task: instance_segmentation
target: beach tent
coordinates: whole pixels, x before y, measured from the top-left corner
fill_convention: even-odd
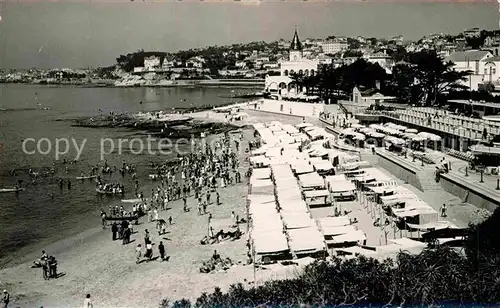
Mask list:
[[[359,246],[354,246],[350,247],[340,248],[335,249],[335,251],[343,253],[346,253],[354,255],[361,255],[370,257],[374,257],[378,253],[374,250],[363,248]]]
[[[303,192],[305,201],[308,206],[314,206],[325,205],[330,204],[329,191],[327,190],[309,190]]]
[[[407,226],[412,229],[419,230],[437,230],[450,228],[453,229],[458,229],[458,226],[448,221],[436,221],[431,223],[423,224],[415,224],[407,223]]]
[[[340,165],[340,168],[343,170],[347,171],[359,169],[363,168],[367,168],[371,166],[370,162],[366,161],[355,161],[357,162],[353,162]]]
[[[278,216],[278,214],[277,207],[275,202],[256,202],[250,201],[249,205],[248,206],[248,211],[250,216],[268,215],[273,216]]]
[[[354,184],[352,182],[348,181],[337,181],[335,182],[329,183],[329,191],[330,191],[333,198],[338,199],[343,199],[347,198],[351,199],[355,198],[356,194],[356,188]]]
[[[382,246],[377,246],[376,251],[378,255],[385,258],[390,257],[395,257],[398,253],[403,252],[411,253],[412,254],[416,254],[420,253],[424,250],[427,245],[426,243],[421,242],[405,238],[400,238],[402,239],[389,240],[393,243],[388,245]]]
[[[254,262],[257,263],[265,262],[269,260],[274,256],[283,255],[289,253],[289,248],[286,236],[282,233],[275,232],[273,233],[264,233],[258,236],[252,237],[253,250],[255,254],[255,258]]]
[[[283,126],[283,129],[290,135],[296,134],[300,132],[299,131],[297,128],[290,124],[287,124]]]
[[[348,225],[344,226],[321,226],[322,231],[325,237],[330,237],[337,236],[350,233],[356,231],[356,227],[351,225]]]
[[[320,160],[318,161],[313,161],[312,163],[315,170],[319,173],[329,173],[333,171],[334,171],[334,167],[330,161],[326,160]]]
[[[325,183],[329,184],[327,183],[339,182],[343,182],[347,180],[344,174],[338,174],[340,175],[336,175],[326,176],[325,179]]]
[[[329,244],[336,245],[350,243],[362,242],[366,240],[366,234],[361,230],[352,230],[347,233],[334,236],[330,239],[326,241],[328,245]]]
[[[256,168],[252,170],[252,174],[251,178],[256,179],[270,179],[271,175],[271,169],[269,168]]]
[[[300,213],[295,213],[285,212],[283,213],[282,214],[282,219],[284,223],[285,229],[289,230],[292,229],[308,228],[312,227],[316,227],[316,225],[315,221],[311,218],[309,214],[304,212]]]
[[[323,237],[319,230],[315,226],[310,228],[305,228],[288,230],[289,240],[290,249],[296,254],[310,254],[325,250],[326,248]]]
[[[258,156],[251,157],[249,158],[250,162],[251,165],[255,167],[260,168],[269,166],[271,161],[269,158],[262,155]]]
[[[266,195],[271,194],[274,192],[274,186],[273,182],[269,179],[259,179],[251,178],[250,183],[250,190],[249,188],[250,193],[255,194],[262,194]]]
[[[251,151],[251,156],[256,156],[265,155],[266,151],[267,153],[268,146],[265,145],[257,149]]]
[[[264,203],[275,202],[276,200],[276,198],[274,194],[262,195],[258,195],[248,194],[247,196],[247,200],[250,204],[251,202]]]
[[[293,164],[292,165],[292,168],[296,174],[300,175],[303,174],[314,172],[314,167],[306,161],[302,160],[291,163]]]
[[[318,173],[314,172],[311,173],[299,175],[299,181],[301,186],[303,190],[310,190],[318,188],[322,189],[326,187],[325,186],[324,180]]]
[[[283,202],[278,201],[279,203],[280,209],[280,213],[308,213],[309,211],[307,205],[304,200],[295,198],[287,198],[289,199],[284,199],[280,200]]]
[[[296,124],[295,127],[300,130],[301,129],[308,127],[310,127],[314,126],[313,124],[309,123],[299,123],[301,124]]]
[[[329,227],[333,227],[346,226],[350,225],[350,221],[349,216],[345,215],[344,216],[330,217],[325,217],[318,219],[318,222],[321,227],[322,228]]]

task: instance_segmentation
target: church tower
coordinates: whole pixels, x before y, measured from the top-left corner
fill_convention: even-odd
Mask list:
[[[295,32],[292,41],[289,52],[289,61],[296,61],[302,59],[303,54],[302,50],[302,46],[299,39],[296,27],[295,30]]]

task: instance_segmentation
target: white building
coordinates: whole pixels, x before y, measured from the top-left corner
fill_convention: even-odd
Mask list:
[[[290,47],[289,53],[289,57],[288,61],[282,61],[280,64],[280,70],[281,76],[287,76],[295,74],[303,74],[304,76],[313,75],[318,71],[319,60],[313,60],[305,58],[304,59],[302,47],[296,30]]]
[[[378,88],[369,89],[364,91],[360,91],[357,87],[353,87],[352,100],[353,103],[362,107],[368,107],[374,104],[380,103],[392,100],[396,97],[385,96],[379,92]]]
[[[160,58],[155,56],[151,56],[149,57],[145,57],[144,60],[144,69],[147,71],[154,71],[155,69],[160,67]]]
[[[481,34],[481,30],[478,28],[473,28],[471,29],[465,30],[463,33],[464,36],[467,37],[473,38],[474,37],[479,37]]]
[[[197,56],[191,58],[186,61],[186,67],[200,68],[204,68],[203,67],[205,63],[205,59],[201,57]]]
[[[348,45],[347,40],[339,39],[335,39],[333,40],[328,40],[323,42],[322,45],[322,50],[324,54],[334,54],[348,49]]]
[[[498,79],[496,71],[497,65],[494,61],[487,61],[494,56],[490,51],[484,50],[470,50],[468,51],[451,53],[445,60],[447,62],[451,61],[454,65],[454,69],[457,71],[471,71],[471,72],[466,81],[462,81],[461,83],[473,91],[478,90],[479,84],[489,81],[490,77],[492,82],[494,82]],[[495,72],[493,75],[493,68]]]
[[[385,53],[378,52],[378,53],[373,54],[366,57],[366,60],[371,63],[378,63],[381,67],[385,69],[387,73],[391,73],[392,68],[394,63],[393,59]]]

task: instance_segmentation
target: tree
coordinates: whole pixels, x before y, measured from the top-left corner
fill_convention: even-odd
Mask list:
[[[415,74],[414,70],[411,66],[402,64],[400,65],[396,65],[393,69],[392,77],[390,82],[389,87],[390,94],[396,96],[399,102],[404,103],[408,103],[413,104],[418,103],[419,95],[419,91],[418,86],[415,85]]]
[[[413,66],[415,73],[415,79],[421,90],[418,100],[423,102],[427,106],[435,104],[441,94],[454,90],[466,88],[458,84],[459,81],[464,80],[471,73],[466,71],[460,72],[453,70],[453,63],[449,62],[445,63],[441,57],[433,50],[425,50],[410,55],[409,59]]]

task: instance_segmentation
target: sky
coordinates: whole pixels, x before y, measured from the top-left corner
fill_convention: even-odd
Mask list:
[[[386,37],[401,34],[406,39],[417,39],[429,33],[458,33],[468,28],[477,27],[488,29],[499,29],[498,3],[489,1],[477,2],[418,2],[409,0],[389,1],[378,0],[364,1],[298,1],[290,0],[276,1],[272,0],[212,1],[170,1],[156,2],[136,0],[89,0],[85,1],[71,0],[60,1],[28,0],[0,0],[0,68],[54,68],[58,67],[81,68],[113,65],[119,55],[139,50],[174,52],[181,49],[255,41],[273,41],[282,38],[290,40],[296,25],[301,39],[308,37],[322,38],[333,35],[376,37]]]

